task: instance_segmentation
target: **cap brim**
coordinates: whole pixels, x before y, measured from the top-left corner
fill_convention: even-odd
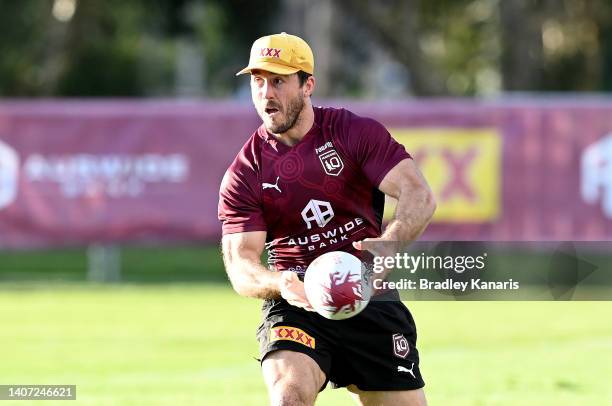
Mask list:
[[[254,70],[262,70],[278,74],[285,75],[296,73],[300,70],[296,68],[274,63],[268,62],[260,62],[248,66],[243,69],[236,74],[236,76],[248,73],[250,73]]]

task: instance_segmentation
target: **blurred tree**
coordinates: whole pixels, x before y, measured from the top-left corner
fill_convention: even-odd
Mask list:
[[[502,67],[505,90],[584,91],[603,90],[605,73],[602,69],[606,62],[605,44],[610,37],[600,36],[610,27],[610,2],[606,0],[518,0],[510,2],[500,2],[503,50]]]
[[[612,26],[612,2],[608,0],[570,0],[556,1],[548,0],[546,12],[541,19],[541,33],[543,48],[543,75],[541,83],[536,89],[541,90],[580,91],[591,91],[606,90],[606,77],[611,74],[609,69],[612,56],[607,48],[612,39],[610,30]]]
[[[2,30],[0,37],[0,94],[6,95],[35,96],[43,93],[48,84],[49,70],[48,55],[44,37],[49,33],[52,22],[50,3],[36,0],[25,0],[17,2],[8,0],[0,0],[0,26]]]
[[[213,96],[228,95],[240,84],[232,76],[244,63],[253,39],[267,32],[266,27],[274,15],[276,0],[260,4],[243,0],[160,0],[153,2],[142,0],[121,1],[69,0],[42,1],[38,0],[0,0],[0,24],[3,34],[0,38],[0,96],[124,96],[173,95],[177,89],[177,78],[183,66],[180,60],[186,53],[204,61],[197,72],[189,72],[200,77],[202,81],[195,81],[200,88],[194,94]]]
[[[542,22],[551,11],[547,9],[548,1],[528,0],[516,0],[512,1],[500,1],[499,6],[501,29],[501,41],[502,45],[501,66],[504,90],[535,90],[541,82],[544,71],[543,59]]]
[[[342,2],[295,0],[273,0],[262,2],[239,0],[160,0],[153,2],[142,0],[121,1],[69,0],[0,0],[0,53],[0,95],[13,97],[36,96],[156,96],[189,95],[213,97],[230,95],[245,82],[232,77],[244,64],[253,40],[261,35],[283,30],[306,36],[316,49],[321,75],[321,94],[327,96],[351,96],[402,97],[410,93],[418,96],[495,94],[505,91],[587,91],[612,90],[612,0],[378,0],[346,0]]]
[[[125,2],[118,0],[108,0],[102,3],[95,0],[79,0],[73,17],[70,21],[67,38],[63,45],[63,69],[59,75],[56,92],[63,96],[142,96],[145,91],[138,67],[138,60],[141,49],[140,38],[147,14],[142,1]]]
[[[603,26],[599,32],[599,41],[602,46],[601,50],[602,54],[602,62],[601,66],[602,76],[602,86],[601,90],[612,91],[612,39],[612,22],[609,22]]]
[[[499,31],[500,22],[496,7],[498,2],[489,0],[461,0],[453,2],[442,0],[420,1],[420,12],[423,16],[421,32],[419,32],[417,38],[426,58],[431,61],[431,69],[435,70],[442,83],[445,94],[460,95],[483,95],[500,92],[501,82],[499,65],[501,45]]]
[[[386,0],[376,3],[365,0],[351,0],[353,7],[347,7],[348,12],[361,23],[396,60],[406,66],[409,72],[412,91],[415,95],[428,96],[451,94],[470,95],[480,93],[489,89],[498,90],[499,75],[498,68],[499,50],[497,16],[495,12],[495,3],[488,0],[431,0],[427,1],[413,0]]]
[[[444,93],[443,83],[436,76],[436,72],[430,65],[430,61],[425,56],[418,40],[422,31],[421,23],[418,10],[419,0],[394,1],[390,0],[375,2],[364,0],[353,0],[351,6],[345,9],[350,13],[367,28],[376,39],[401,63],[407,66],[412,76],[411,81],[413,90],[416,94],[433,95]]]
[[[270,33],[270,27],[275,18],[279,18],[279,11],[278,0],[270,0],[263,2],[257,2],[245,0],[208,0],[206,1],[191,1],[191,7],[186,10],[196,33],[197,38],[202,45],[206,63],[207,74],[205,80],[208,95],[215,96],[223,96],[234,90],[240,85],[240,81],[235,79],[234,75],[247,64],[251,46],[255,39]]]
[[[413,94],[425,96],[448,94],[465,95],[496,93],[500,91],[588,91],[610,89],[612,60],[611,44],[612,0],[514,0],[510,1],[492,0],[385,0],[374,2],[363,0],[349,0],[351,5],[343,8],[354,18],[410,72]]]

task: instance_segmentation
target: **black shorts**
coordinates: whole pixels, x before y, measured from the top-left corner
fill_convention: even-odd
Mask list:
[[[343,387],[353,384],[365,391],[410,390],[421,388],[424,384],[419,367],[419,357],[416,345],[417,337],[415,323],[408,309],[400,300],[396,290],[376,297],[368,305],[360,314],[345,320],[329,320],[317,314],[290,305],[284,300],[266,300],[262,308],[263,320],[257,332],[257,338],[259,342],[261,360],[265,359],[266,355],[277,350],[289,350],[303,353],[311,357],[319,366],[334,387]]]

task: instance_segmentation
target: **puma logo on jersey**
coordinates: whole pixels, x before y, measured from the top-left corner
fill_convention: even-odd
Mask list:
[[[397,369],[398,372],[406,372],[410,374],[415,380],[416,378],[416,377],[413,371],[414,367],[414,363],[413,362],[410,368],[411,369],[406,368],[402,366],[398,366]]]
[[[270,183],[265,183],[267,182],[262,183],[263,190],[270,189],[275,189],[280,193],[282,193],[281,190],[278,185],[279,179],[278,175],[276,181],[274,184]]]

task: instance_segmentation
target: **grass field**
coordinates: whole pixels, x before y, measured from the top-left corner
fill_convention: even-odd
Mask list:
[[[259,301],[236,296],[225,284],[118,285],[5,283],[0,285],[0,384],[77,384],[77,400],[71,405],[265,405],[266,397],[257,362],[252,358],[258,354],[254,335],[259,319]],[[612,405],[612,389],[609,384],[612,373],[612,302],[415,302],[410,305],[419,326],[423,371],[430,405]],[[345,390],[328,390],[321,394],[317,405],[348,405],[353,404]],[[28,403],[6,401],[1,404],[23,405]],[[47,401],[45,405],[67,403]]]

